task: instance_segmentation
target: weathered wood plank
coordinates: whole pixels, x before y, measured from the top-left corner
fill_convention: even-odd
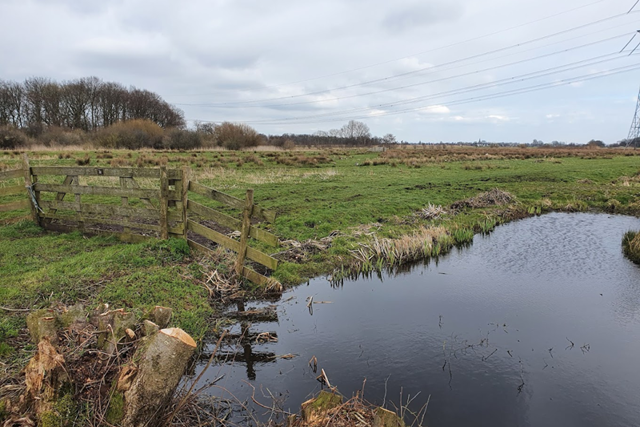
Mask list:
[[[249,188],[246,192],[246,197],[245,204],[242,215],[242,221],[240,245],[237,259],[236,260],[235,267],[236,275],[241,275],[248,246],[248,242],[251,225],[251,217],[253,210],[253,190]]]
[[[119,177],[119,183],[121,188],[126,188],[127,186],[127,179],[124,177]],[[121,197],[121,206],[127,208],[129,205],[128,197]],[[131,232],[130,228],[124,226],[123,230],[123,234],[125,235],[129,235],[132,233]]]
[[[114,235],[118,237],[121,241],[129,243],[136,243],[143,242],[150,239],[152,237],[133,234],[127,235],[123,233],[120,233],[112,231],[88,229],[83,232],[84,235],[91,236],[110,236]],[[71,232],[76,231],[76,227],[63,224],[55,223],[51,223],[47,224],[42,224],[44,228],[51,231],[62,232]]]
[[[80,208],[81,200],[81,194],[74,194],[74,200],[77,207],[75,212],[79,212]],[[79,186],[80,184],[78,175],[75,175],[71,184],[75,186]],[[78,222],[78,228],[80,232],[84,231],[84,220],[83,222],[81,218]],[[82,218],[81,214],[79,217]]]
[[[6,196],[20,194],[24,194],[25,190],[25,186],[21,186],[17,185],[19,186],[4,187],[0,187],[0,196]]]
[[[191,249],[194,250],[207,254],[212,254],[213,252],[212,250],[190,239],[187,239],[187,242]]]
[[[160,169],[154,168],[111,168],[89,167],[77,167],[42,166],[38,167],[32,167],[33,175],[66,175],[89,176],[121,177],[134,178],[160,178]],[[170,169],[166,171],[169,179],[177,179],[180,175],[180,170],[176,169]]]
[[[0,171],[0,180],[5,180],[10,179],[19,178],[24,176],[24,173],[23,169],[18,169],[14,170]]]
[[[123,206],[112,204],[90,204],[82,203],[80,206],[80,213],[91,215],[101,215],[107,217],[119,217],[155,220],[159,219],[159,209],[153,209],[138,208],[127,206]],[[43,209],[46,208],[58,210],[77,210],[78,206],[75,202],[51,201],[42,201],[40,204]],[[182,217],[180,213],[175,211],[169,211],[168,217],[170,221],[181,221]]]
[[[206,197],[210,198],[233,208],[242,210],[244,207],[244,201],[216,190],[194,182],[189,182],[189,190]],[[276,217],[276,213],[273,211],[267,210],[255,205],[253,211],[253,216],[267,221],[274,224]]]
[[[261,286],[267,286],[271,283],[271,279],[264,276],[245,266],[243,269],[242,275],[249,280]],[[207,254],[213,254],[212,250],[192,240],[188,239],[188,244],[192,250]]]
[[[26,209],[30,207],[32,203],[28,200],[21,200],[19,201],[13,202],[0,205],[0,212],[6,212],[16,210]]]
[[[187,237],[187,229],[186,225],[187,221],[188,197],[188,190],[189,182],[191,178],[191,169],[186,166],[182,168],[182,180],[177,183],[181,186],[181,206],[182,222],[185,224],[183,237],[186,241]]]
[[[228,237],[209,228],[199,224],[191,220],[187,220],[188,229],[209,239],[235,252],[239,252],[240,248],[240,243]],[[274,258],[248,246],[247,248],[246,257],[263,265],[274,271],[277,267],[278,261]]]
[[[161,232],[161,227],[158,225],[138,223],[121,219],[110,219],[98,216],[80,215],[76,214],[70,215],[45,213],[41,213],[40,216],[42,218],[62,220],[73,221],[81,221],[87,224],[100,225],[113,225],[139,229]],[[183,234],[183,228],[182,224],[176,227],[169,227],[167,231],[176,234]]]
[[[120,178],[123,179],[125,183],[124,188],[128,188],[129,185],[130,187],[135,189],[139,189],[141,188],[137,182],[132,178],[128,178],[124,177],[126,178]],[[149,198],[141,198],[140,200],[149,208],[155,208],[155,206],[154,206]]]
[[[33,220],[36,224],[39,224],[38,212],[33,202],[32,202],[30,189],[31,189],[33,184],[32,179],[30,166],[28,157],[27,152],[23,154],[22,164],[26,190],[25,191],[30,202],[31,216]]]
[[[116,187],[81,186],[75,185],[67,185],[47,184],[37,183],[35,186],[36,191],[55,192],[61,193],[82,194],[107,196],[126,197],[147,198],[147,199],[160,197],[160,190],[140,189],[124,189]],[[171,190],[167,192],[168,198],[175,200],[176,196],[175,191]]]
[[[74,176],[66,176],[64,180],[62,185],[66,186],[70,185],[73,181],[74,180]],[[55,199],[57,201],[61,201],[65,198],[66,194],[66,193],[62,192],[61,193],[57,193]],[[56,211],[55,209],[51,209],[48,213],[54,214]],[[49,219],[45,219],[44,221],[45,223],[49,223],[52,221]],[[40,192],[36,189],[36,192],[39,196]]]
[[[242,275],[246,278],[252,282],[265,287],[269,286],[272,282],[272,280],[264,276],[245,266],[243,268]]]
[[[159,208],[160,214],[160,239],[168,239],[168,206],[169,202],[168,198],[169,188],[167,173],[166,167],[162,166],[160,169],[160,204]],[[179,196],[181,200],[181,195],[179,195]]]
[[[188,203],[188,210],[206,219],[214,221],[225,227],[235,230],[240,231],[243,223],[239,220],[213,209],[193,201],[189,200]],[[279,242],[278,237],[273,234],[251,225],[250,233],[250,237],[263,242],[272,246],[278,246]]]

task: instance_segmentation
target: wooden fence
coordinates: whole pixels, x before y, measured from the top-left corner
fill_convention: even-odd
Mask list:
[[[59,167],[49,166],[31,167],[25,154],[23,169],[0,172],[0,185],[7,180],[19,178],[25,181],[23,185],[0,187],[0,197],[22,194],[25,199],[0,205],[0,212],[30,208],[32,219],[45,229],[64,232],[78,230],[90,234],[118,234],[123,241],[139,241],[153,236],[163,239],[174,237],[186,239],[194,250],[210,252],[203,238],[236,252],[238,256],[235,266],[235,273],[259,284],[268,285],[271,280],[245,265],[246,258],[274,271],[278,263],[276,259],[248,245],[251,238],[274,247],[278,245],[278,239],[275,235],[253,225],[252,219],[273,223],[276,216],[274,212],[261,208],[253,203],[253,190],[247,190],[245,201],[190,181],[190,169],[143,168]],[[233,209],[243,211],[239,219],[189,199],[189,191]],[[238,241],[214,229],[230,229],[240,233]],[[64,200],[67,195],[72,196],[74,200]],[[146,185],[142,186],[139,181],[144,179]]]
[[[28,193],[25,188],[24,182],[25,176],[25,168],[20,169],[4,171],[0,171],[0,197],[23,195],[20,199],[8,203],[0,204],[0,212],[7,212],[15,210],[27,209],[32,205],[28,197]],[[20,184],[18,185],[5,186],[6,182],[10,180],[14,180],[19,179]]]

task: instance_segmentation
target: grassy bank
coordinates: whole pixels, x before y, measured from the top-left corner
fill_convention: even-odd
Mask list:
[[[636,150],[430,147],[372,152],[366,150],[254,151],[243,152],[209,151],[161,152],[52,150],[28,152],[32,165],[154,166],[192,167],[194,180],[241,198],[247,188],[255,189],[255,201],[263,207],[276,210],[279,215],[271,230],[284,241],[280,249],[266,248],[283,261],[273,276],[289,286],[320,274],[376,269],[445,252],[453,245],[470,241],[474,233],[487,232],[503,222],[553,210],[572,211],[600,210],[616,213],[639,214],[640,152]],[[207,321],[213,314],[202,276],[222,266],[224,262],[196,258],[178,241],[123,245],[113,238],[86,238],[81,235],[46,233],[27,222],[17,222],[27,211],[0,213],[0,263],[3,286],[0,293],[0,355],[6,356],[24,328],[24,310],[84,300],[88,305],[105,301],[115,306],[141,310],[157,304],[175,308],[177,325],[200,338],[208,331]],[[513,196],[506,204],[478,203],[469,198],[496,188]],[[21,152],[0,151],[0,171],[19,167]],[[103,203],[120,203],[119,198],[94,198]],[[196,201],[215,207],[215,203],[194,197]],[[1,204],[22,196],[6,196]]]
[[[125,245],[114,238],[95,237],[86,239],[79,233],[64,234],[46,233],[29,221],[22,221],[0,228],[0,275],[4,278],[0,292],[0,357],[17,356],[16,351],[25,341],[24,321],[27,310],[83,302],[87,307],[105,303],[140,313],[157,305],[174,307],[175,321],[197,338],[202,338],[210,327],[207,322],[213,310],[207,299],[209,294],[199,282],[204,270],[218,267],[212,261],[191,257],[184,241],[175,239]]]

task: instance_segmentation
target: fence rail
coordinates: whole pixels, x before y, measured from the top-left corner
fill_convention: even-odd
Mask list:
[[[269,279],[244,265],[245,257],[272,270],[277,269],[278,261],[274,258],[249,246],[249,238],[253,238],[272,246],[278,246],[278,238],[273,234],[251,225],[251,216],[274,223],[277,213],[261,208],[253,203],[253,190],[248,190],[244,201],[216,190],[194,182],[190,182],[188,187],[190,191],[236,209],[242,209],[242,218],[239,220],[217,210],[190,200],[187,201],[187,212],[194,214],[206,220],[211,220],[227,228],[240,232],[240,241],[235,240],[211,228],[192,220],[188,214],[187,229],[192,232],[237,253],[237,258],[235,266],[236,275],[241,275],[256,283],[263,284],[269,284]],[[203,246],[192,240],[188,240],[191,247],[197,250],[203,250]]]
[[[252,224],[251,218],[272,223],[276,220],[276,213],[253,204],[253,190],[248,190],[244,201],[190,180],[190,169],[144,168],[116,168],[41,166],[31,167],[26,154],[21,169],[0,172],[0,182],[22,178],[24,185],[0,186],[0,197],[23,195],[23,200],[12,200],[0,205],[0,212],[31,208],[32,219],[45,229],[60,231],[79,230],[89,234],[118,234],[123,241],[138,241],[149,237],[153,234],[164,239],[172,236],[186,239],[191,248],[205,252],[211,251],[202,240],[203,238],[237,253],[235,273],[259,284],[268,285],[272,280],[244,265],[246,258],[274,271],[277,267],[278,260],[248,245],[251,238],[273,247],[279,246],[277,236]],[[189,191],[233,209],[242,211],[239,219],[188,198]],[[215,228],[230,229],[240,233],[240,239],[236,240],[210,227],[210,222],[215,222]],[[137,180],[141,178],[159,180],[156,188],[142,188]],[[81,184],[80,177],[90,177],[93,185]],[[113,178],[118,178],[117,186],[113,186]],[[50,183],[63,177],[62,182]],[[68,195],[74,199],[65,200]],[[101,178],[111,178],[104,182]]]
[[[22,185],[0,186],[0,197],[21,195],[25,196],[22,200],[12,201],[0,204],[0,213],[29,208],[30,202],[28,199],[28,193],[23,181]],[[4,184],[6,181],[18,179],[24,179],[25,173],[23,168],[14,170],[2,171],[0,173],[0,184]]]

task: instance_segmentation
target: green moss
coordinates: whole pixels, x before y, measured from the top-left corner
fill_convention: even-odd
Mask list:
[[[74,420],[78,419],[79,414],[79,410],[78,406],[74,400],[71,392],[67,392],[67,393],[58,399],[55,404],[55,409],[61,420],[61,425],[73,425]]]
[[[39,422],[38,426],[43,427],[63,427],[63,422],[60,416],[54,411],[48,411],[41,414],[40,413]]]
[[[329,410],[341,404],[343,400],[342,396],[332,393],[325,391],[321,391],[311,404],[311,407],[315,410],[320,410],[324,411]]]
[[[108,410],[105,417],[107,422],[111,425],[118,425],[124,417],[124,394],[120,392],[115,392],[112,396],[110,401]]]

